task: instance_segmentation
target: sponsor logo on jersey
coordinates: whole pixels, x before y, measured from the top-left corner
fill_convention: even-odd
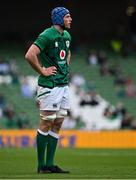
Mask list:
[[[61,50],[60,53],[60,59],[64,60],[62,59],[64,59],[66,55],[66,51],[65,50]]]
[[[70,45],[70,41],[67,40],[66,42],[66,46],[68,49]]]
[[[55,45],[55,47],[58,47],[58,42],[56,40]]]
[[[53,108],[57,108],[57,104],[55,102],[53,105]]]

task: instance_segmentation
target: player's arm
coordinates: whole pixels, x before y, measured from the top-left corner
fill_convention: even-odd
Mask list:
[[[71,56],[71,54],[70,49],[67,56],[67,63],[70,64]]]
[[[52,66],[48,68],[42,67],[42,66],[39,59],[38,58],[39,53],[40,55],[40,50],[36,45],[32,44],[28,50],[25,56],[26,60],[27,60],[34,70],[40,74],[45,75],[43,76],[48,76],[56,74],[56,67],[54,66]]]

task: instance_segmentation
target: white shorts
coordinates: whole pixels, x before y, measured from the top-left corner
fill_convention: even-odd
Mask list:
[[[60,87],[55,87],[51,89],[50,88],[46,88],[39,86],[38,85],[37,91],[37,95],[36,99],[38,103],[40,111],[41,110],[58,111],[61,109],[66,109],[66,110],[70,109],[69,91],[69,87],[68,86]]]

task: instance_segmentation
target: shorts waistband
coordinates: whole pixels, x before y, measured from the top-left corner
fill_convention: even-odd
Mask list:
[[[53,89],[55,87],[61,87],[69,85],[67,83],[65,84],[56,84],[53,86],[47,86],[46,84],[46,86],[39,84],[38,85],[44,88],[48,88]]]

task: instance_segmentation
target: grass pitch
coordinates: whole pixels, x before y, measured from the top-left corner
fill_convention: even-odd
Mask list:
[[[36,148],[0,148],[0,179],[136,179],[136,150],[134,149],[77,149],[70,149],[58,148],[56,154],[56,158],[55,160],[57,165],[59,165],[63,168],[70,170],[71,174],[37,174],[36,169]]]

